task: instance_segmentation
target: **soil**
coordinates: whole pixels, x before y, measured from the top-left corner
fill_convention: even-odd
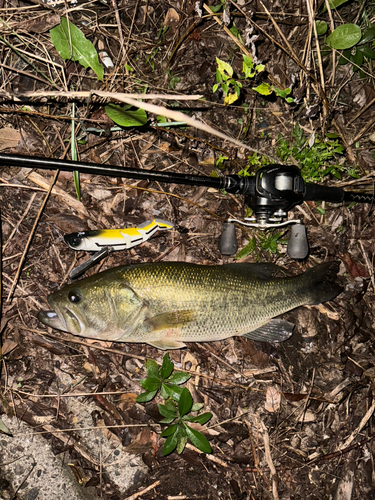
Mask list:
[[[149,358],[161,363],[164,352],[145,344],[95,342],[44,327],[36,318],[37,311],[48,308],[45,297],[68,282],[71,270],[89,258],[87,252],[71,250],[63,241],[64,234],[95,229],[134,227],[157,217],[174,223],[173,231],[160,231],[139,247],[112,253],[86,272],[87,276],[121,264],[163,261],[179,261],[216,265],[235,262],[235,256],[223,256],[217,248],[223,222],[232,217],[242,220],[247,212],[244,198],[211,188],[90,175],[80,175],[81,202],[77,201],[71,172],[60,172],[46,204],[46,195],[56,172],[9,165],[1,167],[0,180],[2,239],[2,316],[1,413],[16,416],[39,431],[73,429],[78,416],[69,410],[61,394],[75,391],[81,404],[94,402],[98,409],[92,413],[92,426],[108,425],[108,436],[129,452],[141,457],[148,469],[127,491],[122,491],[105,472],[105,462],[98,468],[79,447],[79,433],[71,432],[69,442],[57,439],[53,431],[44,435],[54,453],[73,465],[83,488],[94,488],[99,499],[190,499],[375,499],[374,440],[374,298],[373,245],[375,221],[372,205],[306,202],[290,211],[289,218],[300,218],[306,225],[310,247],[309,257],[302,261],[290,260],[282,243],[269,252],[256,229],[236,227],[239,250],[255,237],[257,246],[242,262],[274,262],[292,276],[324,261],[339,260],[339,280],[345,290],[335,299],[321,306],[302,307],[282,316],[296,325],[292,338],[280,344],[262,343],[238,337],[219,342],[189,343],[186,349],[169,352],[175,366],[195,373],[187,385],[195,399],[214,415],[200,430],[210,442],[212,455],[204,455],[192,447],[164,457],[158,401],[139,405],[134,397],[142,391],[139,381],[145,377],[144,361]],[[371,191],[374,170],[373,61],[365,58],[361,74],[350,64],[333,68],[331,53],[319,62],[306,4],[292,0],[285,2],[250,2],[226,3],[225,11],[245,42],[247,30],[259,37],[253,41],[256,56],[267,69],[243,85],[239,99],[226,107],[222,90],[212,91],[216,81],[216,57],[231,63],[238,79],[242,68],[242,51],[222,27],[196,1],[100,1],[74,7],[60,3],[0,1],[3,21],[2,35],[18,52],[1,42],[0,148],[2,152],[51,158],[71,157],[71,120],[74,105],[78,154],[81,161],[206,176],[236,174],[249,164],[249,151],[193,127],[157,127],[156,117],[149,113],[147,125],[110,130],[116,125],[105,114],[105,105],[116,100],[93,96],[89,99],[62,95],[58,92],[101,90],[108,92],[175,94],[175,101],[152,100],[154,104],[174,106],[272,159],[277,158],[278,134],[293,143],[292,132],[297,122],[307,137],[336,133],[345,150],[338,162],[344,167],[341,179],[324,175],[324,185]],[[52,44],[48,32],[68,9],[71,20],[99,50],[106,50],[115,67],[105,70],[103,83],[97,80],[94,72],[70,60],[63,61]],[[355,22],[360,6],[374,23],[374,9],[354,1],[331,11],[335,25]],[[293,104],[273,95],[263,96],[251,89],[265,82],[281,89],[292,88]],[[179,100],[178,95],[203,95],[205,100]],[[214,167],[221,154],[228,158],[221,169]],[[361,177],[355,180],[346,173],[355,166]],[[330,22],[329,13],[320,11],[316,18]],[[37,91],[51,92],[47,97],[34,96]],[[32,66],[21,56],[25,47]]]

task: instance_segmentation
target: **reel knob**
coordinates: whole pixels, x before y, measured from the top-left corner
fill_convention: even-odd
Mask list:
[[[307,238],[306,229],[303,224],[293,224],[291,228],[290,238],[287,247],[287,253],[290,258],[297,260],[302,260],[306,258],[309,252],[309,246]]]
[[[236,236],[234,223],[223,223],[223,230],[219,239],[218,246],[220,252],[224,255],[233,255],[237,252],[238,246]]]

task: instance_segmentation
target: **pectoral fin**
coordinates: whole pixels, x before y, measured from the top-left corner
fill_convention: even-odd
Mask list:
[[[250,332],[243,335],[243,336],[252,340],[260,341],[277,342],[281,342],[286,340],[292,335],[294,324],[284,320],[275,318],[266,324]]]
[[[178,328],[194,320],[194,311],[188,310],[181,310],[177,311],[159,314],[144,321],[144,324],[149,331],[152,332],[174,328]]]
[[[150,345],[162,350],[173,349],[179,349],[187,346],[182,342],[171,340],[167,338],[165,339],[150,342],[146,342]]]

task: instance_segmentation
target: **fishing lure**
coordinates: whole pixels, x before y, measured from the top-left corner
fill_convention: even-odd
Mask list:
[[[168,230],[174,227],[173,223],[159,219],[155,219],[151,221],[146,221],[137,227],[133,228],[98,230],[94,230],[68,234],[63,237],[69,247],[75,250],[80,250],[92,252],[98,251],[106,247],[110,247],[111,251],[129,249],[142,243],[150,238],[158,229]]]
[[[142,243],[149,239],[157,230],[169,230],[175,227],[173,223],[163,220],[155,218],[155,219],[146,221],[137,227],[131,228],[100,230],[94,230],[68,234],[64,236],[64,240],[71,249],[92,252],[97,252],[82,264],[72,270],[69,277],[75,278],[82,274],[90,267],[98,262],[111,252],[119,250],[129,249]]]

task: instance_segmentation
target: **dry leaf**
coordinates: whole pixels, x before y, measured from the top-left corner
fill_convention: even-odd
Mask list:
[[[93,373],[95,375],[99,375],[100,372],[98,367],[89,363],[90,362],[86,362],[83,366],[84,369],[88,371]]]
[[[3,343],[1,351],[3,356],[7,355],[9,353],[18,346],[18,343],[11,340],[6,339]]]
[[[18,27],[27,32],[43,33],[48,31],[60,23],[60,15],[58,14],[48,13],[43,16],[28,20],[19,24]]]
[[[10,148],[15,148],[20,140],[21,138],[21,134],[16,130],[12,128],[8,127],[0,129],[0,151]]]
[[[173,8],[169,8],[167,12],[163,23],[164,27],[168,26],[170,31],[174,32],[175,31],[180,19],[180,17],[176,10]]]
[[[267,389],[266,396],[265,409],[268,411],[273,413],[273,412],[277,411],[280,407],[281,395],[279,391],[273,387],[268,387]]]
[[[316,414],[309,410],[308,409],[305,413],[298,418],[298,422],[303,422],[307,423],[308,422],[312,422],[316,421]]]
[[[120,396],[120,401],[118,405],[118,406],[122,411],[126,411],[126,410],[135,405],[137,395],[134,393],[125,393]]]

